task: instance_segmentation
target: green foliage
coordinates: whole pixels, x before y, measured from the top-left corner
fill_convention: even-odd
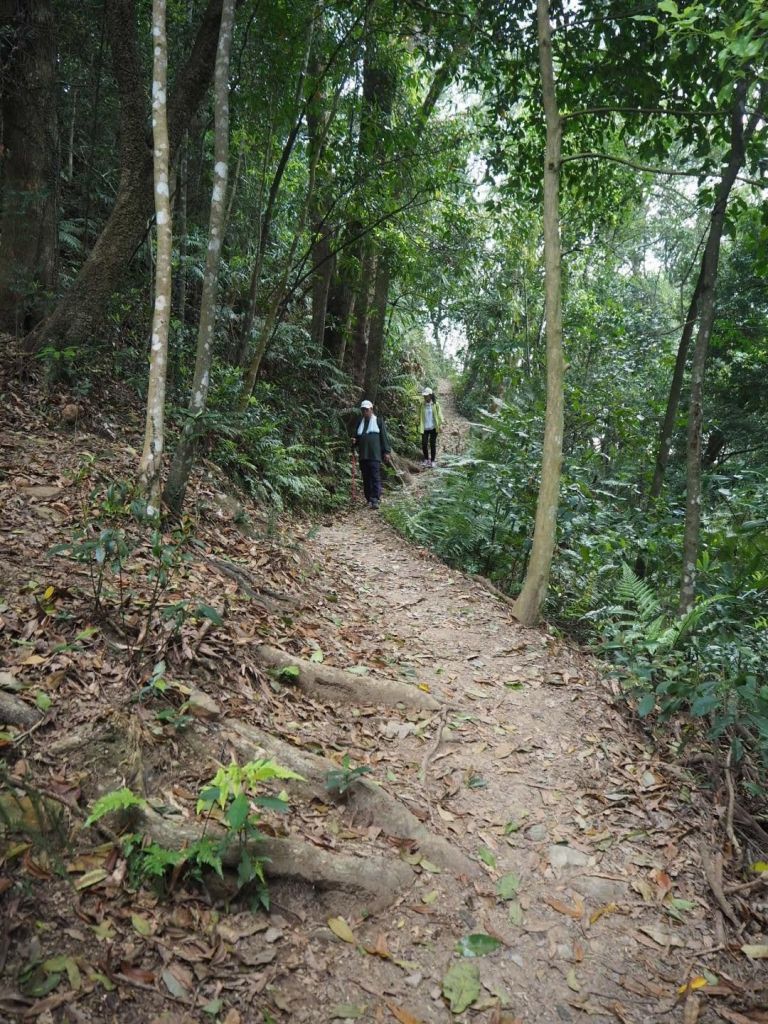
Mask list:
[[[340,768],[328,770],[325,777],[325,786],[329,792],[344,795],[358,781],[372,771],[369,765],[360,765],[353,767],[348,754],[344,754]]]
[[[283,811],[287,810],[287,798],[283,793],[275,797],[260,793],[262,784],[273,780],[302,780],[302,776],[270,760],[257,760],[240,765],[234,762],[219,769],[213,779],[201,790],[196,809],[198,815],[205,814],[204,834],[192,844],[182,849],[170,849],[153,842],[145,842],[140,834],[131,833],[122,838],[128,863],[131,883],[136,886],[149,882],[163,889],[171,872],[177,875],[181,866],[194,878],[198,878],[209,868],[223,877],[223,859],[233,847],[241,852],[237,868],[238,892],[256,882],[255,900],[268,907],[268,896],[263,869],[263,860],[251,852],[249,847],[260,838],[259,816],[252,807]],[[147,802],[129,789],[124,788],[104,795],[95,802],[85,824],[92,825],[108,814],[136,807],[147,807]],[[226,829],[221,838],[206,835],[206,826],[214,815]]]
[[[97,822],[107,815],[128,809],[132,807],[146,807],[146,801],[127,788],[108,792],[94,802],[85,824],[89,826]]]

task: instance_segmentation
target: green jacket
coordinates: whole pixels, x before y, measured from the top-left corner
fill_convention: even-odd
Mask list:
[[[441,429],[443,422],[443,417],[440,405],[438,399],[433,399],[432,406],[433,406],[435,427],[437,430]],[[419,431],[423,433],[425,429],[425,409],[426,403],[422,400],[420,404],[419,417]]]
[[[364,417],[360,417],[355,428],[354,441],[357,447],[359,458],[365,460],[382,462],[383,456],[392,452],[383,418],[377,415],[377,421],[379,428],[379,433],[370,433],[365,430],[366,421]],[[362,434],[358,434],[358,430],[362,422],[364,427]]]

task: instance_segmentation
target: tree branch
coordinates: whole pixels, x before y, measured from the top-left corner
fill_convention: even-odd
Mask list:
[[[596,159],[605,160],[623,165],[638,171],[659,175],[685,177],[709,177],[714,176],[712,172],[678,170],[669,168],[660,168],[643,165],[627,159],[604,153],[594,152],[585,152],[561,157],[560,165],[579,160]]]

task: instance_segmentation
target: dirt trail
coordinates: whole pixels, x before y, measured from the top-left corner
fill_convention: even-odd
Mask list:
[[[364,956],[339,942],[322,962],[327,1007],[339,1001],[365,1005],[361,1020],[394,1020],[389,1002],[423,1023],[462,1020],[551,1023],[584,1019],[642,1022],[684,1019],[679,987],[713,963],[706,951],[718,944],[698,864],[697,812],[674,775],[627,729],[593,660],[544,631],[523,628],[510,617],[509,608],[474,582],[401,539],[374,513],[364,511],[320,530],[310,549],[341,592],[357,596],[344,604],[344,633],[352,644],[448,703],[447,715],[419,740],[407,726],[380,729],[379,747],[389,763],[386,786],[471,858],[478,859],[484,877],[473,882],[423,868],[414,890],[406,894],[389,918],[360,923],[356,934],[371,947],[384,932],[393,959]],[[498,950],[475,961],[483,989],[470,1013],[453,1018],[440,993],[442,977],[458,959],[454,948],[462,936],[482,932],[502,939]],[[444,450],[461,446],[468,424],[458,421],[449,390],[442,393],[448,419]],[[294,1003],[294,1020],[324,1020],[329,1012]],[[703,1005],[701,1017],[692,1017],[691,995],[686,1020],[715,1020]],[[508,897],[505,901],[496,893],[502,878]]]

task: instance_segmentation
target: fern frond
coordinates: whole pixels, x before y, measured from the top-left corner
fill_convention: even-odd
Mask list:
[[[653,590],[647,582],[638,578],[634,572],[626,563],[622,563],[621,572],[621,578],[616,588],[616,596],[618,600],[625,604],[629,603],[635,606],[638,618],[644,622],[661,613],[661,606]]]
[[[108,814],[134,806],[142,807],[146,806],[146,801],[141,797],[135,794],[127,787],[122,789],[110,792],[97,799],[93,806],[90,814],[85,822],[86,826],[90,826]]]

